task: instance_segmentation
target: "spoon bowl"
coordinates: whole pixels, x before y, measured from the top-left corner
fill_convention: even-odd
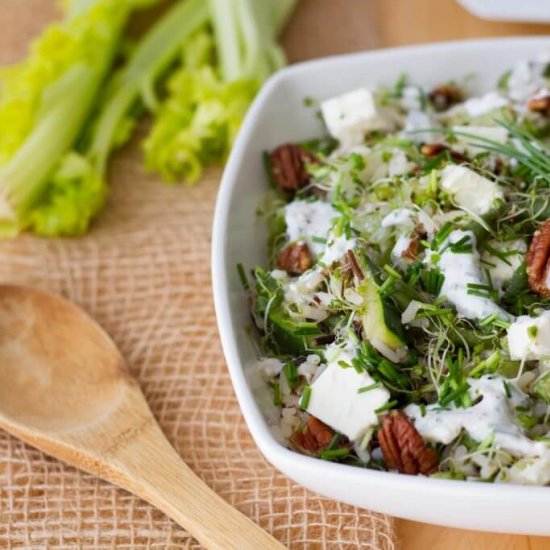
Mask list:
[[[129,375],[124,359],[109,336],[81,309],[60,297],[34,289],[12,285],[0,285],[0,427],[30,444],[59,459],[108,480],[149,501],[185,528],[207,548],[223,550],[269,550],[284,547],[245,516],[233,508],[214,492],[184,463],[166,440],[154,418],[136,381]]]
[[[73,304],[60,298],[32,289],[15,286],[0,286],[0,414],[14,422],[43,431],[73,431],[99,421],[114,410],[124,396],[128,375],[123,357],[102,329]]]

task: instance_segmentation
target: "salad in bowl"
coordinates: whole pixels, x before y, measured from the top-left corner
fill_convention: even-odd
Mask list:
[[[278,412],[271,421],[272,432],[288,447],[319,459],[408,474],[503,483],[546,485],[550,483],[550,163],[547,146],[550,138],[550,55],[516,63],[499,80],[494,89],[480,96],[470,95],[468,79],[444,82],[428,88],[401,75],[391,87],[359,87],[320,103],[305,99],[322,119],[330,136],[298,143],[283,143],[265,154],[265,165],[271,188],[260,212],[269,228],[268,264],[256,266],[249,275],[240,264],[239,272],[250,297],[251,313],[261,355],[254,367],[269,386]]]

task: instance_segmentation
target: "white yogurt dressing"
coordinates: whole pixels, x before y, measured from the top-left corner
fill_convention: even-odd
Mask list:
[[[321,201],[294,201],[285,206],[285,219],[287,230],[287,237],[290,242],[298,241],[302,241],[306,243],[310,251],[315,259],[325,251],[325,244],[322,242],[317,242],[314,237],[326,239],[332,225],[334,219],[339,216],[338,212],[328,203]]]
[[[325,250],[320,259],[320,263],[324,264],[325,266],[330,267],[335,262],[341,260],[348,250],[350,250],[354,248],[356,244],[356,239],[348,239],[343,235],[338,237],[332,236],[329,237]]]
[[[463,429],[474,441],[481,442],[493,435],[495,447],[502,449],[515,456],[524,457],[543,456],[550,452],[545,443],[534,441],[525,436],[524,431],[517,419],[514,408],[525,402],[526,396],[511,381],[507,381],[511,396],[507,396],[506,389],[504,385],[505,379],[496,375],[486,375],[479,379],[468,379],[470,397],[475,400],[482,396],[481,401],[469,408],[458,408],[453,405],[448,409],[441,409],[438,404],[427,405],[424,416],[419,406],[412,404],[405,408],[406,414],[412,418],[419,433],[428,441],[449,444],[458,437]]]
[[[436,264],[445,278],[439,296],[445,296],[449,302],[455,306],[458,314],[469,319],[480,319],[497,312],[501,320],[510,320],[511,316],[490,299],[468,293],[468,284],[487,284],[487,281],[481,269],[479,253],[476,248],[476,237],[472,231],[454,230],[443,244],[439,254],[439,260]],[[469,237],[473,252],[463,253],[453,253],[447,245],[451,243],[457,243],[466,236]],[[424,262],[432,263],[433,254],[428,254]]]

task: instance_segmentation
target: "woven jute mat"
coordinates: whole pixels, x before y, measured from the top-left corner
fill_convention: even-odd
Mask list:
[[[394,549],[393,523],[389,518],[319,497],[294,483],[268,465],[258,451],[247,430],[234,395],[219,342],[211,294],[210,265],[211,222],[220,172],[211,171],[197,187],[167,186],[142,172],[138,138],[116,157],[111,173],[112,191],[107,207],[87,237],[70,240],[47,240],[25,235],[13,241],[0,241],[0,281],[28,284],[60,293],[83,307],[109,332],[125,356],[165,434],[186,462],[218,493],[292,549],[361,548]],[[83,548],[199,548],[186,532],[141,500],[109,484],[51,459],[0,431],[0,548],[54,549]],[[0,0],[0,60],[5,63],[23,54],[28,38],[54,15],[51,0]]]

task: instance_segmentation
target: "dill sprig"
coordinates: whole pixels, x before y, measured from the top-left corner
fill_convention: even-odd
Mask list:
[[[541,180],[550,186],[550,157],[544,144],[528,131],[512,121],[495,120],[496,123],[506,129],[511,137],[515,140],[517,145],[498,142],[494,140],[464,131],[459,131],[451,129],[445,129],[444,131],[449,134],[467,138],[471,141],[471,145],[516,160],[518,164],[527,169],[532,175],[534,179]]]

